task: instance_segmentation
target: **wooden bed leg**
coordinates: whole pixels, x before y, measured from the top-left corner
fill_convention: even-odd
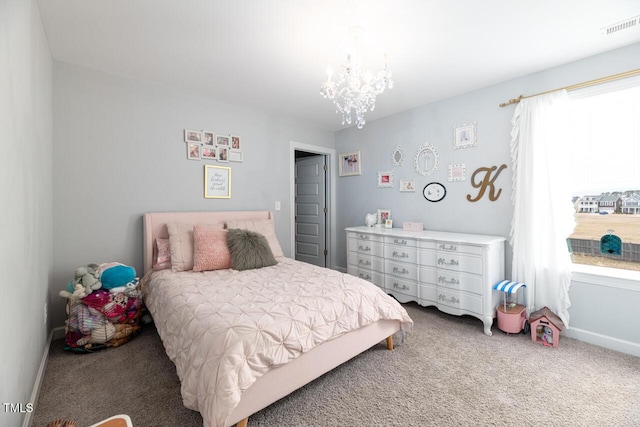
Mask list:
[[[393,350],[394,349],[393,342],[393,336],[390,336],[386,338],[387,349],[389,350]]]
[[[238,423],[237,421],[236,427],[247,427],[248,423],[248,418],[244,418],[246,419],[240,420]]]

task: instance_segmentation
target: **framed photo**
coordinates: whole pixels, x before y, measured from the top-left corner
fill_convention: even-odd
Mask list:
[[[448,166],[448,181],[452,182],[453,181],[462,181],[466,180],[466,164],[454,164]]]
[[[339,176],[348,176],[361,175],[361,155],[359,150],[354,152],[340,154],[338,158],[339,160]]]
[[[392,188],[394,184],[393,181],[393,171],[379,171],[378,173],[377,186],[383,188]]]
[[[382,224],[382,225],[386,224],[386,221],[392,219],[391,214],[391,210],[387,209],[378,209],[377,214],[378,216],[377,221],[378,219],[378,224]]]
[[[388,218],[385,222],[385,228],[392,228],[393,226],[393,220],[389,219]]]
[[[477,121],[469,124],[464,124],[454,127],[454,149],[459,149],[464,148],[473,147],[477,146]]]
[[[216,159],[220,162],[228,162],[229,160],[229,153],[230,151],[228,147],[220,146],[218,148],[217,146],[218,155],[218,159]]]
[[[204,165],[204,198],[231,198],[231,167],[220,166]]]
[[[230,136],[218,135],[216,135],[216,145],[221,146],[229,147],[230,145]]]
[[[214,136],[214,132],[210,131],[203,131],[203,136],[204,134],[203,140],[203,144],[207,146],[213,146],[215,145]]]
[[[198,143],[188,143],[187,146],[187,158],[191,160],[200,160],[201,158],[201,151],[202,145]]]
[[[202,143],[202,132],[200,131],[185,129],[184,132],[184,136],[185,142],[200,143]]]
[[[400,180],[400,186],[399,191],[402,192],[415,192],[415,179],[411,179],[409,180]]]
[[[234,162],[243,162],[243,155],[242,151],[237,151],[233,149],[229,151],[228,156],[229,161]]]
[[[202,146],[201,157],[203,159],[216,160],[218,159],[217,148],[214,146],[210,146],[206,144]]]
[[[231,149],[234,150],[241,150],[241,145],[240,136],[234,135],[232,135],[231,138]]]

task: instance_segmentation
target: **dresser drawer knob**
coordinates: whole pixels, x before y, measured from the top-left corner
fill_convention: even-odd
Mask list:
[[[372,265],[370,264],[372,263],[368,260],[365,260],[359,259],[359,265],[368,266]]]
[[[448,251],[452,251],[457,252],[457,246],[452,244],[447,245],[443,243],[441,243],[439,247],[439,249]]]
[[[363,240],[368,240],[369,238],[369,236],[367,235],[361,234],[360,233],[359,238]]]
[[[398,239],[394,239],[394,243],[400,245],[406,245],[407,243],[407,241],[403,239],[402,240]]]
[[[405,268],[399,269],[401,268],[395,267],[393,269],[394,274],[395,273],[404,274],[408,274],[409,272],[409,270]]]
[[[395,250],[392,254],[393,257],[396,258],[408,258],[409,256],[409,254],[404,252],[400,253],[396,251]]]
[[[369,274],[365,274],[361,273],[359,275],[360,278],[370,281],[371,280],[371,276]]]
[[[443,258],[439,258],[437,262],[439,266],[440,265],[457,266],[459,266],[459,261],[452,259],[448,261],[447,260]]]
[[[449,302],[450,303],[459,304],[460,302],[460,300],[454,297],[447,298],[446,295],[442,294],[439,294],[438,299],[439,297],[439,301]]]
[[[371,248],[367,246],[364,246],[360,245],[359,248],[360,251],[366,252],[371,251]]]
[[[438,283],[443,283],[453,285],[459,285],[460,283],[458,279],[452,278],[449,280],[447,280],[446,276],[439,276],[438,281],[440,282]]]
[[[393,283],[393,287],[394,289],[403,290],[408,290],[411,288],[405,284],[401,285],[396,282]]]

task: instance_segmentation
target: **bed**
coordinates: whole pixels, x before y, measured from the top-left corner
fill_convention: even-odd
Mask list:
[[[144,284],[145,302],[154,320],[167,354],[175,365],[180,378],[183,403],[189,408],[200,412],[205,426],[246,426],[251,415],[384,340],[389,350],[393,349],[393,333],[411,331],[413,323],[402,306],[374,285],[359,278],[286,258],[277,244],[272,215],[269,211],[218,212],[173,212],[144,214]],[[242,224],[259,225],[254,230],[265,236],[277,261],[276,265],[241,271],[225,268],[208,271],[192,271],[154,270],[154,244],[171,238],[171,259],[176,260],[174,251],[180,244],[176,237],[176,226],[193,230],[192,241],[201,242],[199,234],[203,227],[239,229]]]

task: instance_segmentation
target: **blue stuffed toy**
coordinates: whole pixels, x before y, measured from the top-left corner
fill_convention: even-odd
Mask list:
[[[135,279],[136,275],[136,272],[134,267],[118,264],[113,263],[108,265],[109,266],[103,264],[100,269],[101,271],[100,280],[102,284],[102,288],[109,290],[115,288],[123,287]]]

